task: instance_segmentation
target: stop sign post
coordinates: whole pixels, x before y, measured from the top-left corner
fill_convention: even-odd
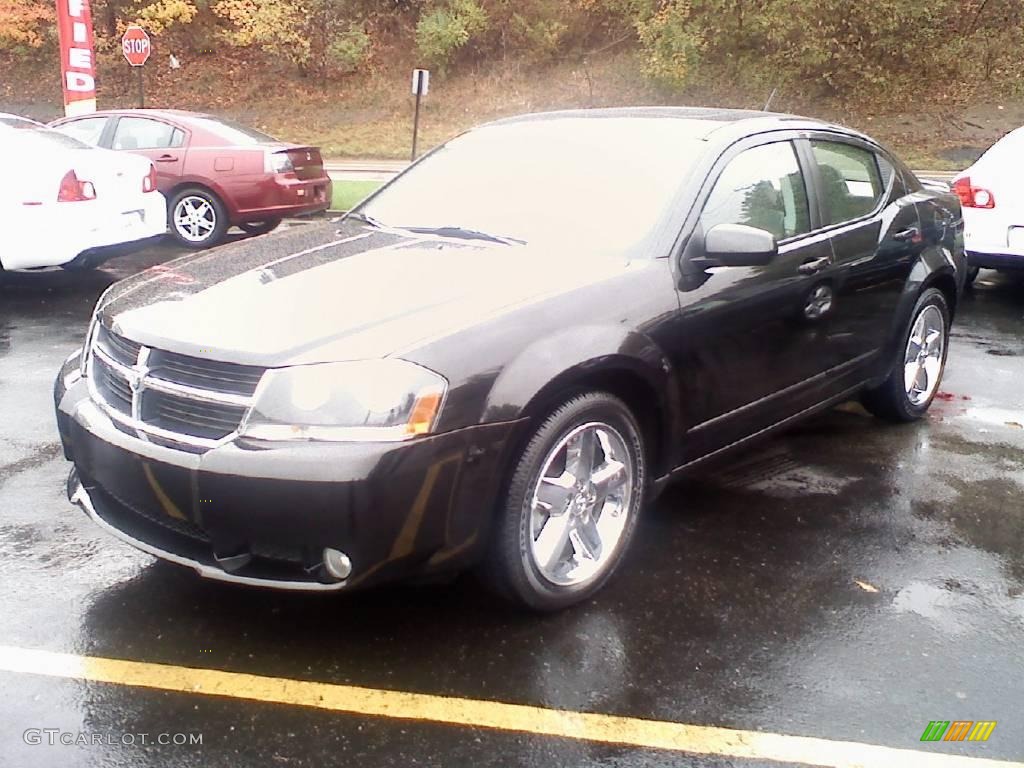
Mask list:
[[[138,73],[139,97],[139,108],[144,107],[144,83],[142,73],[142,68],[151,56],[152,50],[151,40],[148,34],[141,26],[131,25],[125,31],[122,37],[122,53],[129,65],[136,69]]]

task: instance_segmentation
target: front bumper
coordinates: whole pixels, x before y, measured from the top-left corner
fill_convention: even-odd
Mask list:
[[[336,590],[463,568],[476,560],[486,539],[508,442],[518,426],[516,422],[477,426],[406,443],[282,444],[257,448],[234,442],[197,454],[160,446],[124,432],[88,397],[85,382],[73,376],[67,363],[55,386],[58,424],[65,454],[75,465],[68,483],[69,498],[109,533],[148,553],[190,567],[205,577],[245,584],[304,591]],[[322,563],[325,547],[342,552],[352,561],[352,573],[343,581],[331,576]]]

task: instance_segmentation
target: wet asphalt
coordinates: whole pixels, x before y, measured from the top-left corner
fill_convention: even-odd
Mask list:
[[[0,275],[0,645],[552,707],[819,737],[990,758],[1024,758],[1024,284],[988,272],[960,308],[943,389],[927,421],[898,428],[878,422],[854,405],[842,406],[668,491],[646,514],[627,560],[609,587],[586,605],[551,617],[520,613],[496,603],[469,577],[444,585],[404,586],[340,596],[285,595],[208,582],[109,539],[65,500],[64,483],[69,467],[60,453],[49,390],[59,362],[81,342],[94,301],[109,283],[178,254],[164,246],[110,262],[94,273],[44,272]],[[0,672],[0,766],[463,766],[749,766],[759,762],[697,757],[539,736],[354,716],[292,707]],[[26,744],[22,733],[31,727],[94,733],[202,733],[202,747],[157,745],[55,746]],[[922,730],[935,720],[998,720],[991,739],[985,744],[920,744]]]

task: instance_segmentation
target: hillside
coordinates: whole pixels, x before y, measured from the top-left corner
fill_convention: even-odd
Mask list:
[[[237,119],[285,139],[322,146],[327,157],[405,158],[409,151],[412,118],[409,73],[413,63],[342,78],[304,78],[284,64],[230,50],[211,55],[179,55],[180,69],[170,69],[167,55],[159,50],[145,69],[147,106],[181,108],[208,111]],[[423,106],[421,147],[427,147],[479,122],[510,114],[560,108],[655,104],[694,105],[701,104],[761,108],[772,89],[696,85],[671,94],[645,79],[635,53],[607,53],[583,63],[554,63],[530,66],[514,63],[479,65],[471,70],[434,78],[431,91]],[[916,168],[959,169],[1005,132],[1024,123],[1024,99],[998,99],[980,93],[960,103],[916,103],[908,110],[879,98],[863,105],[808,95],[783,86],[772,99],[772,110],[795,112],[836,121],[861,129],[893,147]],[[0,109],[48,120],[62,114],[59,75],[56,62],[6,61],[0,86]],[[101,61],[98,100],[101,108],[138,106],[136,84],[124,62],[110,56]]]

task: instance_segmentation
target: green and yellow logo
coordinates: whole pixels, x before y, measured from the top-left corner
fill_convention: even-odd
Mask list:
[[[987,741],[997,725],[997,721],[930,721],[919,740],[923,742],[950,741]]]

